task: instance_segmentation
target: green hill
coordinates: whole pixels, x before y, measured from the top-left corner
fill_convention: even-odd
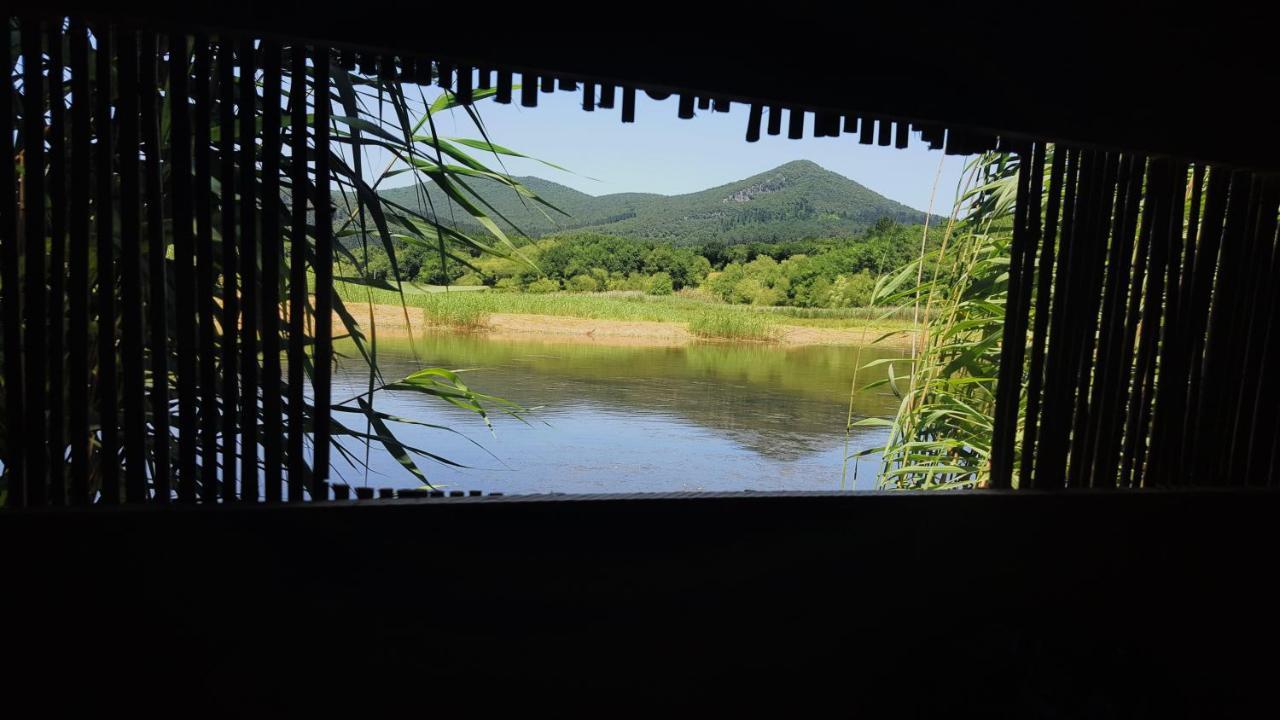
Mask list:
[[[626,193],[592,196],[542,178],[522,176],[519,180],[566,214],[562,215],[546,209],[546,215],[509,189],[487,180],[472,180],[468,184],[507,221],[493,217],[507,231],[517,230],[533,238],[567,230],[592,230],[621,237],[669,242],[676,245],[694,245],[716,240],[726,243],[777,242],[856,234],[885,216],[903,224],[923,223],[926,214],[882,196],[860,184],[809,161],[795,161],[743,180],[689,194],[670,196],[642,193]],[[442,219],[465,228],[477,227],[460,209],[450,214],[444,193],[428,185],[431,203],[420,202],[418,189],[410,187],[385,190],[382,195],[407,207],[433,207]]]

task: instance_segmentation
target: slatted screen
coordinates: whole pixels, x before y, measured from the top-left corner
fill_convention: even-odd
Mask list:
[[[12,22],[18,47],[7,47],[14,92],[0,93],[0,219],[3,223],[0,292],[3,304],[4,489],[9,507],[99,503],[317,499],[327,494],[332,239],[329,216],[329,49],[301,44],[282,45],[250,37],[162,34],[125,25],[77,19],[24,17]]]
[[[297,500],[328,497],[333,310],[330,176],[332,73],[351,72],[448,88],[464,103],[491,86],[497,103],[515,101],[534,108],[541,92],[581,91],[583,111],[618,109],[622,122],[635,121],[637,89],[591,78],[557,78],[521,69],[324,47],[252,36],[161,33],[97,19],[22,17],[6,35],[14,93],[0,93],[0,319],[3,323],[4,487],[9,507],[91,503]],[[1161,157],[1037,143],[954,127],[819,108],[787,107],[751,102],[745,139],[787,133],[789,137],[848,135],[860,143],[907,148],[914,129],[927,147],[965,154],[996,149],[1018,154],[1020,173],[992,457],[993,486],[1043,488],[1264,483],[1278,472],[1280,381],[1271,370],[1280,348],[1280,255],[1275,242],[1280,188],[1275,177]],[[677,116],[729,109],[730,99],[679,91]]]
[[[1022,149],[992,460],[992,485],[1043,489],[1272,484],[1280,470],[1280,382],[1270,370],[1280,366],[1280,248],[1277,236],[1280,180],[1273,175],[1119,152],[1039,145]],[[1019,403],[1025,403],[1025,422],[1019,425]]]

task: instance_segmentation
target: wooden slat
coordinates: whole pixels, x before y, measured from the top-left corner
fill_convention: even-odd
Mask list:
[[[1146,295],[1143,290],[1149,281],[1149,271],[1152,266],[1153,241],[1157,203],[1149,201],[1144,203],[1139,224],[1135,266],[1133,271],[1122,351],[1123,355],[1121,391],[1127,394],[1126,406],[1122,417],[1124,430],[1119,459],[1120,468],[1117,483],[1120,487],[1131,487],[1134,475],[1134,459],[1138,451],[1138,443],[1145,439],[1139,433],[1145,431],[1145,414],[1143,409],[1149,390],[1149,370],[1144,354],[1150,346],[1138,333],[1145,309]],[[1149,198],[1151,187],[1162,180],[1161,159],[1155,158],[1148,163],[1146,184]]]
[[[314,111],[315,181],[314,212],[316,225],[314,262],[316,305],[314,373],[314,441],[312,481],[312,499],[327,499],[326,483],[329,475],[330,445],[330,413],[332,353],[332,298],[333,286],[332,263],[332,231],[330,211],[329,138],[330,109],[329,52],[327,48],[315,47],[312,55],[315,68],[315,107]]]
[[[67,136],[63,49],[64,45],[61,19],[48,25],[49,87],[50,102],[48,191],[50,200],[49,361],[49,504],[66,505],[65,427],[66,417],[65,377],[66,259],[66,212],[67,208],[66,141]]]
[[[22,319],[19,262],[20,255],[17,219],[13,92],[0,93],[0,265],[0,297],[3,301],[4,368],[6,419],[6,446],[5,469],[8,486],[8,502],[11,507],[23,507],[26,502],[25,469],[25,440],[23,432],[25,417],[21,341]],[[14,57],[13,33],[4,32],[5,57]]]
[[[82,21],[72,18],[69,28],[70,63],[72,96],[71,113],[71,131],[72,137],[68,269],[68,397],[77,400],[69,404],[70,483],[69,504],[84,505],[89,503],[90,430],[89,313],[90,191],[92,137],[89,50],[87,29]]]
[[[189,77],[190,42],[185,35],[170,35],[169,40],[169,106],[171,121],[171,150],[170,183],[173,213],[173,282],[177,363],[176,383],[178,398],[178,434],[177,499],[182,502],[193,502],[196,498],[198,434],[197,399],[198,375],[193,225],[194,221],[192,168],[192,129]]]
[[[634,87],[628,86],[621,89],[622,96],[621,119],[622,123],[635,123],[635,107],[636,91]]]
[[[138,39],[135,30],[119,29],[116,34],[117,48],[118,109],[119,128],[117,137],[120,181],[120,259],[121,297],[120,313],[121,331],[121,365],[123,385],[123,427],[125,462],[125,502],[138,503],[146,501],[146,439],[144,402],[146,397],[144,348],[142,318],[142,258],[141,247],[139,137]]]
[[[258,453],[258,359],[257,332],[258,310],[257,192],[256,111],[257,105],[255,43],[250,37],[239,42],[240,65],[238,114],[240,149],[240,200],[239,259],[241,271],[240,396],[241,401],[239,425],[240,441],[240,499],[251,502],[259,500]]]
[[[1080,472],[1086,473],[1080,484],[1101,487],[1115,487],[1121,420],[1125,411],[1123,400],[1131,360],[1125,348],[1127,339],[1132,339],[1126,323],[1130,284],[1130,277],[1145,159],[1131,155],[1123,158],[1120,167],[1115,226],[1107,259],[1107,277],[1101,304],[1102,312],[1098,339],[1099,347],[1093,371],[1096,377],[1089,403],[1092,409],[1089,441],[1092,458],[1082,458]]]
[[[679,93],[678,102],[677,116],[682,119],[690,119],[694,117],[694,105],[695,97],[691,92]]]
[[[27,506],[43,506],[47,497],[48,444],[46,380],[47,344],[47,279],[45,235],[44,64],[42,60],[43,31],[39,20],[24,19],[21,24],[21,46],[23,57],[23,122],[21,130],[23,161],[23,224],[25,236],[23,319],[25,334],[23,339],[25,395],[26,485],[24,499]]]
[[[291,70],[289,91],[291,111],[290,138],[290,191],[292,210],[289,232],[290,248],[288,377],[289,411],[287,456],[288,466],[288,500],[303,501],[307,466],[304,455],[305,399],[305,314],[308,298],[306,266],[307,248],[308,172],[307,149],[307,54],[305,45],[294,45],[291,49]]]
[[[157,77],[157,37],[152,33],[143,33],[140,42],[139,72],[141,129],[144,158],[144,187],[146,211],[148,287],[147,308],[150,342],[151,375],[150,398],[151,402],[153,498],[160,503],[168,502],[172,492],[171,479],[168,371],[168,332],[166,246],[164,228],[164,199],[161,166],[160,123]]]
[[[1039,194],[1035,199],[1036,213],[1031,217],[1032,179],[1042,176],[1044,148],[1024,148],[1019,154],[1014,226],[1012,233],[1000,362],[1000,374],[997,381],[990,463],[990,486],[999,489],[1011,487],[1015,454],[1014,450],[1019,399],[1022,384],[1026,315],[1030,306],[1030,279],[1036,239],[1029,227],[1033,221],[1039,225]]]
[[[194,109],[193,142],[196,282],[196,295],[199,395],[199,480],[198,497],[205,502],[214,502],[217,498],[217,477],[218,381],[215,319],[217,312],[215,297],[215,277],[212,194],[212,126],[211,103],[212,50],[207,36],[198,33],[194,39]]]
[[[763,110],[762,106],[758,104],[752,104],[749,111],[749,116],[746,137],[746,142],[757,142],[760,138],[761,123]]]
[[[797,108],[791,108],[789,112],[788,139],[803,139],[805,114],[803,109]]]
[[[521,89],[521,106],[526,107],[537,107],[537,87],[538,79],[536,75],[532,73],[525,72],[522,76]]]
[[[101,480],[101,502],[114,505],[120,501],[119,464],[117,369],[114,333],[116,320],[115,300],[114,201],[114,155],[112,147],[112,92],[111,83],[113,51],[110,28],[104,24],[94,25],[96,49],[95,117],[94,128],[97,139],[96,165],[97,193],[95,200],[96,235],[97,299],[99,425],[101,434],[98,470]]]
[[[1237,290],[1243,283],[1243,262],[1246,256],[1245,229],[1254,197],[1254,179],[1248,172],[1236,171],[1230,173],[1230,182],[1221,226],[1206,227],[1206,242],[1212,235],[1217,237],[1217,266],[1213,274],[1209,316],[1205,335],[1203,368],[1201,372],[1196,420],[1195,483],[1203,485],[1222,485],[1228,480],[1222,474],[1224,444],[1230,439],[1222,426],[1228,403],[1235,399],[1235,394],[1230,392],[1237,364],[1236,352],[1237,318],[1242,309]],[[1214,185],[1210,183],[1210,203],[1214,203]]]
[[[1044,370],[1044,362],[1051,303],[1051,295],[1055,265],[1057,234],[1067,153],[1064,148],[1055,148],[1050,170],[1050,185],[1044,222],[1043,241],[1039,249],[1034,318],[1031,339],[1031,353],[1028,374],[1027,397],[1019,485],[1022,489],[1035,487],[1034,468]]]
[[[1065,486],[1068,423],[1068,394],[1064,396],[1064,390],[1069,391],[1064,379],[1067,373],[1070,344],[1067,338],[1068,312],[1073,276],[1073,258],[1078,252],[1074,242],[1075,210],[1081,154],[1078,150],[1060,148],[1056,151],[1067,151],[1061,238],[1059,245],[1059,258],[1055,274],[1046,351],[1042,418],[1040,424],[1034,470],[1034,487],[1042,489],[1059,489]]]
[[[456,97],[458,102],[464,105],[472,104],[473,98],[473,68],[469,66],[463,65],[458,68]]]
[[[274,41],[264,40],[260,48],[263,73],[262,106],[261,112],[263,143],[262,149],[261,242],[261,291],[260,308],[262,344],[262,427],[264,470],[263,477],[264,499],[270,503],[282,500],[283,436],[280,353],[280,293],[282,244],[280,234],[280,216],[281,95],[282,77],[280,49]]]
[[[239,287],[238,282],[236,187],[237,181],[236,150],[236,86],[234,41],[220,36],[218,50],[218,71],[219,157],[221,254],[222,284],[220,320],[222,351],[219,385],[221,405],[221,498],[223,502],[232,502],[237,498],[238,366]]]
[[[1089,194],[1081,199],[1087,202],[1087,211],[1081,215],[1088,233],[1083,236],[1088,251],[1083,256],[1082,294],[1086,301],[1075,307],[1078,325],[1075,335],[1078,345],[1078,363],[1075,379],[1075,408],[1069,452],[1072,460],[1068,468],[1067,487],[1084,487],[1089,485],[1094,436],[1092,430],[1100,417],[1095,404],[1091,403],[1098,379],[1093,369],[1099,357],[1098,340],[1102,303],[1108,266],[1108,251],[1113,243],[1114,211],[1121,158],[1115,153],[1099,153],[1094,161]],[[1103,483],[1100,487],[1113,487],[1114,483]]]
[[[509,104],[512,99],[512,92],[513,84],[511,71],[499,68],[497,78],[497,86],[495,96],[495,101],[502,104]],[[584,90],[585,93],[590,91],[590,83]]]

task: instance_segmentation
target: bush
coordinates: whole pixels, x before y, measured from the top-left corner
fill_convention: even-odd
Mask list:
[[[650,277],[645,290],[649,295],[671,295],[674,291],[673,282],[671,276],[665,272],[659,272]]]
[[[580,274],[572,277],[566,284],[566,289],[576,292],[594,292],[600,289],[598,282],[594,277],[584,274]]]
[[[497,280],[494,285],[494,290],[517,291],[520,289],[519,282],[513,277],[504,277]]]
[[[685,287],[674,293],[680,298],[693,301],[707,303],[721,303],[721,298],[704,288]]]
[[[549,278],[541,278],[532,282],[525,287],[525,291],[530,293],[541,294],[549,293],[559,291],[561,288],[558,282]]]
[[[481,286],[485,284],[483,278],[479,275],[473,272],[468,272],[457,279],[453,284],[460,286]]]
[[[849,276],[840,275],[832,285],[826,306],[834,308],[847,307],[865,307],[871,304],[875,284],[875,280],[869,272],[865,270]]]

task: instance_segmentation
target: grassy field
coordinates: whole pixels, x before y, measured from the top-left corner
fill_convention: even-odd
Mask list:
[[[469,329],[483,329],[489,315],[498,313],[571,317],[607,320],[687,323],[691,333],[706,338],[769,340],[775,338],[780,326],[870,329],[888,331],[909,328],[911,324],[910,312],[889,312],[880,308],[819,309],[735,305],[677,296],[654,296],[637,293],[560,293],[538,294],[485,291],[475,288],[426,286],[405,283],[402,288],[404,303],[410,307],[422,308],[430,323]],[[345,302],[355,304],[370,302],[387,305],[400,305],[402,295],[390,286],[379,287],[339,281],[337,287]]]

